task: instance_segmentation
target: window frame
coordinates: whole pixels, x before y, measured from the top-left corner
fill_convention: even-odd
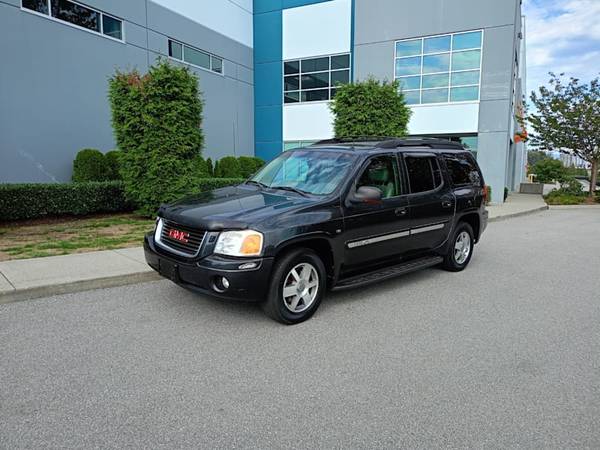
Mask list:
[[[332,101],[332,91],[336,89],[337,85],[332,85],[332,72],[348,72],[348,82],[351,82],[351,78],[352,56],[350,52],[345,53],[339,53],[323,55],[318,55],[309,57],[284,60],[282,62],[282,104],[285,106],[306,103],[311,103],[309,104],[328,102]],[[326,87],[311,88],[305,89],[302,88],[302,76],[305,75],[319,74],[327,72],[328,84]],[[305,72],[302,71],[302,61],[315,59],[328,58],[328,69]],[[321,91],[327,89],[327,99],[321,100],[302,100],[302,92]],[[348,67],[332,69],[332,58],[339,56],[348,56]],[[298,89],[285,90],[285,81],[286,77],[293,77],[298,76]],[[285,63],[298,62],[298,72],[285,74]],[[285,101],[287,94],[294,94],[298,93],[298,101],[288,102]]]
[[[479,103],[481,98],[481,84],[482,70],[483,50],[485,39],[485,29],[475,29],[464,31],[400,39],[394,41],[393,52],[393,79],[400,81],[404,78],[413,77],[419,77],[420,88],[416,89],[401,89],[405,93],[418,93],[419,103],[412,103],[407,105],[411,107],[416,107],[436,105],[470,103]],[[479,69],[467,69],[453,70],[453,55],[459,53],[479,50]],[[425,73],[423,72],[424,60],[426,56],[435,56],[438,55],[449,55],[449,66],[448,71]],[[454,36],[472,33],[481,32],[481,42],[479,47],[454,50]],[[397,61],[408,58],[413,58],[420,57],[420,69],[419,73],[408,75],[397,75]],[[425,53],[425,40],[429,38],[437,38],[450,36],[450,49],[447,51]],[[452,73],[471,72],[479,70],[478,80],[477,84],[468,84],[452,85]],[[463,100],[455,101],[451,100],[453,88],[477,87],[477,100]],[[397,56],[397,47],[398,43],[417,40],[421,40],[420,53],[411,55]],[[447,100],[443,102],[422,103],[422,92],[435,89],[447,89]],[[423,77],[430,75],[447,75],[449,80],[445,87],[437,88],[423,88]]]
[[[99,36],[124,44],[126,43],[125,20],[112,14],[107,13],[102,10],[74,0],[66,0],[69,2],[94,11],[99,14],[99,20],[100,30],[96,31],[64,20],[53,16],[52,13],[52,0],[47,0],[48,13],[43,13],[27,8],[23,6],[23,0],[20,0],[20,7],[21,11],[41,17],[79,30],[85,31],[94,35]],[[119,39],[104,33],[103,17],[107,16],[121,23],[121,39]]]
[[[410,152],[401,153],[402,160],[407,181],[408,195],[414,196],[416,195],[431,194],[443,189],[446,183],[444,172],[442,169],[442,165],[439,160],[439,156],[434,153],[424,152],[422,153]],[[406,158],[423,158],[434,159],[437,165],[440,175],[441,183],[437,186],[434,185],[434,188],[426,191],[412,192],[412,187],[410,178],[410,174]],[[433,168],[430,166],[432,181],[435,184],[435,178]]]
[[[215,54],[184,43],[176,39],[167,36],[167,54],[168,58],[173,60],[208,72],[216,75],[225,76],[224,69],[224,63],[225,59]],[[185,47],[191,48],[190,49],[204,54],[209,57],[209,68],[204,67],[190,62],[185,60]],[[171,55],[171,43],[179,44],[181,47],[181,59],[175,57]],[[221,72],[213,70],[213,59],[217,59],[221,61]]]

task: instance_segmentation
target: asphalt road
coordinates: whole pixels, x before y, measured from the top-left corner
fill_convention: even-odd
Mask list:
[[[441,447],[510,448],[600,448],[600,209],[555,210],[490,224],[467,270],[456,274],[432,268],[369,288],[329,296],[312,320],[289,328],[266,319],[259,308],[250,305],[228,304],[195,295],[164,281],[0,305],[0,448],[327,448],[432,448]]]

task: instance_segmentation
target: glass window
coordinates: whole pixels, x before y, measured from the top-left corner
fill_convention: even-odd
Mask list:
[[[474,70],[476,71],[453,72],[451,76],[451,85],[453,86],[470,85],[474,85],[479,84],[479,70]]]
[[[479,69],[480,65],[480,50],[473,50],[469,51],[464,51],[453,53],[452,58],[452,67],[453,71],[458,70]]]
[[[397,165],[395,157],[391,155],[373,158],[367,167],[358,179],[356,185],[356,189],[363,186],[376,187],[382,192],[382,199],[394,197],[400,194]]]
[[[317,73],[314,73],[301,76],[301,89],[311,89],[329,87],[329,72],[321,72]]]
[[[456,155],[445,155],[444,157],[450,178],[454,186],[475,185],[481,185],[481,177],[473,158],[467,154],[462,154]]]
[[[465,101],[469,101],[478,100],[479,96],[479,86],[470,86],[468,87],[456,87],[451,89],[450,94],[450,101],[456,102]]]
[[[427,38],[424,39],[423,50],[423,54],[432,53],[437,53],[446,52],[450,51],[451,40],[451,36],[450,35],[446,36],[443,36]]]
[[[455,34],[453,37],[453,50],[475,49],[481,47],[482,35],[481,31],[474,32]]]
[[[300,72],[300,62],[298,61],[289,61],[284,63],[284,74],[296,74]]]
[[[451,35],[431,36],[418,39],[413,39],[396,42],[395,77],[399,81],[408,104],[457,102],[479,100],[479,92],[482,36],[482,31],[466,32]]]
[[[324,101],[329,99],[329,89],[322,89],[318,90],[301,91],[301,98],[300,96],[302,102],[315,101]]]
[[[349,77],[350,73],[349,70],[341,70],[339,71],[332,71],[331,74],[331,86],[335,86],[339,84],[345,84],[349,83]]]
[[[448,72],[450,65],[450,54],[440,54],[438,55],[429,55],[423,57],[423,73]]]
[[[435,189],[436,185],[432,168],[432,162],[433,158],[429,157],[413,157],[409,156],[405,158],[408,174],[411,193],[416,193],[430,191]],[[438,164],[436,160],[434,164]]]
[[[416,90],[418,91],[407,91],[403,92],[405,100],[407,104],[420,104],[420,95],[421,91]]]
[[[424,104],[429,103],[441,103],[448,102],[448,88],[444,89],[434,89],[422,90],[422,98],[421,102]]]
[[[211,70],[218,73],[222,73],[223,67],[223,63],[222,59],[214,56],[211,56]]]
[[[100,14],[99,12],[78,4],[76,4],[68,0],[52,0],[51,4],[52,10],[52,16],[56,18],[73,24],[93,31],[100,32]]]
[[[310,72],[324,71],[329,70],[329,57],[322,57],[320,58],[315,58],[303,60],[301,62],[301,70],[303,73]]]
[[[210,69],[210,55],[208,54],[192,48],[186,45],[184,48],[184,60],[189,63],[208,69]]]
[[[171,40],[169,40],[169,56],[170,56],[176,59],[182,60],[183,56],[182,55],[183,49],[182,44],[179,43]]]
[[[46,0],[22,0],[22,7],[30,10],[38,12],[43,14],[47,14],[49,13],[48,8],[48,1]]]
[[[349,54],[345,54],[347,55],[342,55],[332,56],[331,59],[331,68],[332,70],[349,68],[350,66],[350,58]]]
[[[350,58],[349,54],[345,54],[291,61],[284,61],[283,66],[284,78],[283,82],[284,94],[284,103],[289,103],[313,101],[321,101],[330,100],[336,93],[335,86],[349,83],[350,79]]]
[[[446,87],[448,86],[449,78],[447,73],[443,73],[445,74],[425,75],[423,77],[423,83],[422,88],[433,88]]]
[[[107,35],[116,39],[122,40],[122,21],[106,15],[102,15],[103,27],[103,34]]]
[[[404,90],[418,89],[421,87],[420,82],[421,84],[421,80],[420,76],[412,76],[410,77],[406,77],[398,78],[399,84],[400,82],[400,87]]]
[[[349,171],[356,159],[356,155],[348,153],[312,150],[295,150],[284,152],[267,164],[255,175],[251,179],[274,189],[280,186],[287,186],[318,195],[331,194],[345,180]]]
[[[422,39],[416,39],[412,40],[401,41],[396,43],[396,57],[419,55],[422,51]]]

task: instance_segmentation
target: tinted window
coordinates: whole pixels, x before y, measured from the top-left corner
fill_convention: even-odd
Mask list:
[[[98,32],[100,31],[100,13],[91,9],[71,2],[67,0],[53,0],[51,4],[52,6],[52,16],[70,23]]]
[[[182,58],[182,44],[169,40],[169,56],[181,60]]]
[[[418,193],[432,190],[441,185],[442,179],[440,169],[437,160],[432,157],[411,157],[409,156],[405,158],[408,173],[411,193]]]
[[[381,190],[383,199],[397,196],[400,192],[398,182],[396,160],[394,156],[380,156],[372,159],[357,181],[357,189],[362,186],[366,186],[375,187]]]
[[[122,22],[119,20],[106,15],[102,15],[103,25],[103,33],[113,38],[121,40],[122,38]]]
[[[459,155],[445,155],[445,159],[449,174],[453,184],[456,186],[467,185],[481,185],[481,180],[480,175],[475,163],[469,155],[465,154]]]
[[[26,8],[40,13],[47,14],[48,14],[48,5],[47,0],[22,0],[22,4],[23,8]]]

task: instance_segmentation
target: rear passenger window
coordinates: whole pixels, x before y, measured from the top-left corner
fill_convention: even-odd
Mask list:
[[[457,155],[444,155],[449,174],[452,182],[454,186],[477,185],[481,185],[481,179],[480,174],[474,161],[467,154],[459,154]]]
[[[434,190],[442,184],[442,178],[441,173],[437,159],[433,157],[415,157],[407,156],[405,160],[408,172],[411,193],[416,193]]]

